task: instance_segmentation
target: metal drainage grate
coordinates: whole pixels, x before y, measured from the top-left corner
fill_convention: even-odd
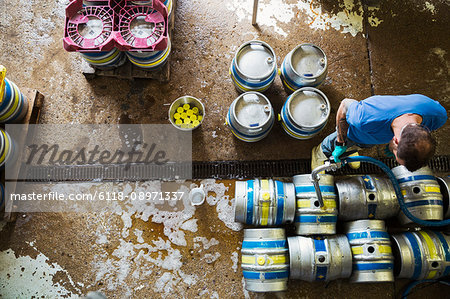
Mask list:
[[[295,160],[270,160],[248,161],[221,161],[169,164],[158,167],[151,165],[140,164],[130,165],[129,169],[124,169],[124,165],[111,165],[105,166],[99,165],[55,166],[36,166],[27,168],[27,182],[54,182],[71,181],[75,182],[86,181],[122,181],[165,180],[171,180],[187,178],[199,179],[213,178],[218,179],[246,179],[258,177],[291,177],[298,174],[305,174],[311,172],[309,159],[299,159]],[[357,170],[346,167],[340,169],[332,174],[340,175],[359,174],[379,174],[384,172],[375,165],[361,162],[361,167]],[[436,156],[429,163],[430,168],[437,173],[450,173],[450,156]],[[398,165],[392,158],[380,158],[390,169]]]
[[[298,159],[296,160],[277,160],[243,161],[227,161],[205,162],[193,162],[193,178],[198,179],[214,178],[219,179],[245,179],[259,177],[290,177],[299,174],[311,173],[310,159]],[[361,163],[361,166],[357,171],[347,166],[332,173],[338,175],[361,174],[382,174],[383,172],[380,168],[375,165],[367,163]],[[450,172],[450,156],[436,156],[429,163],[430,168],[435,172]],[[390,168],[398,166],[397,162],[391,158],[380,158],[379,160],[386,164]]]

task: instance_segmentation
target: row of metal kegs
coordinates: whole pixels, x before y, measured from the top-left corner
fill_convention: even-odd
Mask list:
[[[327,174],[320,175],[319,185],[324,205],[320,206],[310,174],[294,175],[292,183],[269,179],[258,179],[235,182],[235,221],[251,226],[273,228],[253,228],[244,230],[241,265],[247,290],[255,292],[286,291],[288,278],[309,281],[326,281],[348,277],[353,282],[393,282],[395,277],[414,279],[436,279],[450,274],[450,234],[443,231],[433,231],[411,228],[414,223],[401,212],[395,192],[389,179],[383,176],[373,175],[350,176],[335,180],[334,176]],[[398,181],[408,210],[415,216],[423,220],[441,220],[445,217],[450,219],[449,202],[450,177],[435,177],[429,168],[425,167],[410,173],[402,165],[392,169]],[[395,234],[389,234],[384,220],[397,216],[401,226]],[[292,223],[294,236],[287,236],[285,229],[289,234]],[[402,225],[408,225],[412,231]]]
[[[29,103],[27,99],[20,90],[14,82],[6,78],[6,68],[0,64],[0,123],[16,123],[21,121],[26,115],[28,111],[29,107]]]
[[[232,102],[227,115],[226,122],[234,135],[242,141],[251,142],[259,141],[268,135],[275,121],[275,117],[272,106],[269,100],[262,92],[266,91],[272,84],[278,72],[286,89],[289,93],[293,92],[286,100],[278,116],[278,120],[287,134],[297,139],[309,139],[321,131],[327,123],[330,113],[330,103],[325,94],[317,88],[325,79],[327,74],[327,57],[321,48],[312,44],[301,44],[287,54],[282,63],[281,68],[277,70],[277,62],[275,52],[267,43],[257,40],[253,40],[240,45],[232,61],[229,71],[233,82],[238,92],[243,93]]]
[[[29,103],[27,98],[23,94],[14,82],[6,78],[6,68],[0,64],[0,124],[20,123],[25,116],[27,115],[29,107]],[[14,140],[10,136],[3,128],[0,128],[0,169],[3,169],[7,162],[12,162],[16,160],[16,148]]]
[[[157,0],[113,1],[92,1],[74,0],[67,6],[66,11],[65,36],[63,40],[64,48],[70,52],[79,52],[82,58],[94,67],[101,69],[113,69],[122,65],[128,60],[134,65],[146,70],[157,70],[166,64],[171,51],[171,44],[168,33],[173,7],[173,0],[161,1]]]

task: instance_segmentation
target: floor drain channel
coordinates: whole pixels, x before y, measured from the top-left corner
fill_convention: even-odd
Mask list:
[[[296,160],[268,160],[246,161],[222,161],[194,162],[192,164],[175,164],[167,165],[163,168],[157,168],[151,165],[139,164],[131,165],[129,170],[124,170],[123,165],[88,165],[66,166],[35,166],[27,169],[27,179],[24,181],[33,182],[83,182],[93,181],[97,182],[118,181],[132,181],[155,180],[161,179],[168,180],[173,180],[185,177],[191,177],[194,179],[205,179],[209,178],[220,179],[248,179],[258,177],[291,177],[298,174],[305,174],[311,172],[309,159],[298,159]],[[361,163],[361,167],[357,170],[345,167],[332,174],[338,175],[365,174],[382,174],[382,172],[377,166],[367,163]],[[436,173],[442,173],[446,174],[450,172],[450,156],[436,156],[429,163],[430,168]],[[386,158],[382,158],[381,161],[391,168],[399,165],[392,159]]]

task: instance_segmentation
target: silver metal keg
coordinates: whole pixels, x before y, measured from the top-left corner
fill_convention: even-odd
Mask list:
[[[277,72],[276,56],[274,51],[267,43],[256,40],[252,40],[241,45],[237,51],[230,67],[230,74],[236,88],[239,92],[256,91],[262,92],[268,89],[275,79]]]
[[[315,88],[310,87],[306,87],[298,90],[289,96],[282,108],[281,112],[278,118],[281,123],[283,128],[288,135],[297,139],[310,139],[321,131],[325,126],[328,120],[330,113],[330,104],[328,99],[324,93]]]
[[[401,189],[404,199],[405,204],[409,211],[416,217],[423,220],[443,220],[443,199],[438,182],[433,174],[431,169],[427,166],[421,168],[413,172],[408,171],[406,167],[401,165],[392,169],[392,171],[396,177]],[[399,217],[402,224],[408,224],[413,222],[400,211]]]
[[[434,231],[418,231],[416,232],[408,232],[392,235],[393,250],[395,258],[395,273],[396,277],[418,280],[427,279],[435,279],[450,275],[450,236],[446,233]]]
[[[294,175],[293,180],[295,188],[297,202],[296,205],[296,212],[294,221],[296,229],[296,234],[301,235],[331,235],[336,233],[337,210],[336,207],[336,195],[334,183],[334,178],[332,175],[324,174],[319,175],[320,179],[319,184],[324,203],[323,207],[320,206],[311,178],[310,174]]]
[[[287,284],[289,273],[289,260],[285,232],[283,228],[264,228],[262,229],[245,229],[241,252],[242,256],[241,261],[246,290],[254,292],[270,292],[285,291],[287,288]]]
[[[396,216],[400,209],[396,195],[393,187],[391,181],[387,178],[381,176],[371,175],[365,175],[361,176],[356,176],[336,181],[336,187],[338,196],[339,208],[338,218],[346,221],[364,219],[385,219]]]
[[[286,223],[293,222],[295,214],[295,208],[296,202],[294,185],[291,183],[285,183],[270,179],[255,179],[246,181],[237,181],[235,185],[235,221],[238,222],[258,226],[267,226],[280,225]]]
[[[380,220],[359,220],[345,223],[345,230],[351,247],[353,258],[353,271],[349,281],[353,282],[394,282],[394,277],[393,273],[394,261],[390,240],[384,221]]]
[[[226,122],[234,135],[239,139],[246,142],[255,142],[260,140],[267,136],[272,128],[275,120],[273,109],[271,104],[267,97],[258,92],[246,92],[235,99],[231,105],[227,114]]]
[[[300,88],[309,86],[311,87],[315,87],[319,85],[325,80],[327,73],[327,58],[323,50],[319,47],[313,44],[299,44],[296,48],[289,52],[283,61],[281,67],[281,78],[284,85],[289,91],[294,91]]]
[[[436,177],[437,180],[440,187],[440,190],[443,197],[443,208],[444,218],[446,219],[450,219],[450,176],[445,176],[447,177]]]
[[[314,238],[298,236],[288,238],[290,269],[290,279],[298,279],[306,281],[328,281],[341,278],[348,278],[352,272],[352,254],[349,242],[345,235],[333,235],[335,236],[319,237]]]

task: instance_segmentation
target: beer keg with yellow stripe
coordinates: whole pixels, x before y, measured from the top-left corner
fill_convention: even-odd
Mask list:
[[[3,91],[0,91],[1,100],[0,105],[0,123],[13,123],[18,122],[23,119],[26,115],[29,108],[29,104],[27,99],[22,93],[19,89],[16,84],[4,77],[4,84]]]
[[[386,231],[386,227],[383,220],[359,220],[345,223],[344,227],[350,244],[353,258],[353,271],[349,281],[354,282],[390,282],[394,281],[393,269],[394,265],[394,261],[389,234]]]
[[[268,98],[261,93],[257,92],[247,92],[237,97],[231,104],[226,117],[226,123],[235,137],[246,142],[256,142],[261,140],[267,136],[272,128],[275,121],[274,111]]]
[[[431,169],[427,166],[421,168],[413,172],[408,171],[406,167],[401,165],[392,169],[392,171],[396,177],[403,195],[405,204],[409,211],[416,217],[423,220],[443,220],[443,199],[438,182],[433,174]],[[399,218],[402,224],[408,224],[413,222],[400,211]]]
[[[295,190],[293,184],[270,179],[256,179],[245,181],[237,181],[235,185],[235,221],[238,222],[258,226],[273,226],[293,222],[295,214]]]
[[[325,80],[327,73],[327,58],[323,50],[319,47],[313,44],[300,44],[287,55],[283,61],[280,70],[280,74],[281,80],[286,89],[291,92],[306,86],[315,87],[321,84]]]
[[[325,94],[316,88],[309,87],[305,87],[295,91],[292,95],[290,95],[283,106],[278,118],[283,128],[287,134],[294,138],[302,140],[311,138],[320,132],[325,126],[329,118],[331,107],[328,99]]]
[[[0,168],[3,168],[6,164],[7,163],[13,163],[16,156],[15,153],[15,144],[13,140],[7,132],[2,129],[0,129]]]
[[[400,209],[394,189],[389,179],[385,177],[374,175],[364,175],[360,176],[356,176],[336,181],[336,187],[339,201],[339,212],[338,219],[346,221],[364,219],[385,219],[396,216]]]
[[[93,66],[100,69],[110,69],[115,68],[122,65],[126,62],[126,57],[124,53],[116,48],[110,51],[94,52],[79,52],[83,59]]]
[[[395,275],[400,278],[405,278],[417,280],[428,279],[435,279],[450,275],[450,236],[443,232],[423,230],[415,232],[406,232],[392,235],[393,248],[395,259]]]
[[[443,197],[443,208],[444,218],[446,219],[450,219],[450,176],[445,176],[443,177],[436,177],[437,180],[439,184],[441,193]]]
[[[288,239],[290,270],[290,279],[298,279],[306,281],[328,281],[343,278],[348,278],[352,272],[352,254],[348,240],[345,235],[333,235],[335,236],[317,237],[312,238],[300,236],[290,237]]]
[[[245,43],[239,47],[231,64],[229,73],[236,88],[239,92],[243,92],[254,91],[263,92],[268,89],[275,79],[277,72],[276,56],[274,51],[267,43],[257,40],[253,40]]]
[[[337,210],[336,205],[336,193],[334,183],[334,178],[332,175],[324,174],[319,175],[319,186],[324,203],[323,207],[320,206],[310,174],[303,174],[292,177],[295,188],[296,198],[296,212],[294,221],[296,229],[296,234],[301,235],[331,235],[336,233]]]
[[[170,39],[168,39],[167,46],[165,50],[159,51],[131,51],[125,52],[128,58],[131,63],[139,67],[149,71],[158,69],[165,65],[168,60],[171,50],[171,44]]]
[[[245,229],[241,253],[241,266],[243,273],[245,284],[245,289],[254,292],[272,292],[285,291],[287,288],[287,284],[289,273],[289,261],[287,243],[284,229],[280,228],[262,228],[260,229]]]

